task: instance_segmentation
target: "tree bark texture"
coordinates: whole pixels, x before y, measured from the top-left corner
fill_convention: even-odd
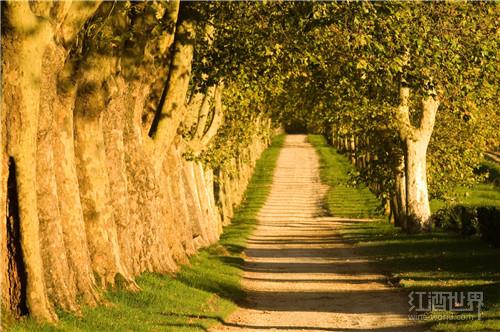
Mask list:
[[[396,119],[400,138],[403,143],[404,159],[405,196],[397,199],[405,200],[406,216],[406,229],[411,232],[421,230],[428,230],[430,227],[430,215],[431,217],[427,184],[427,176],[426,157],[427,149],[433,129],[437,110],[439,105],[437,98],[432,95],[421,97],[421,112],[420,123],[415,127],[410,121],[410,88],[402,86],[400,89],[400,102],[399,106],[396,110]]]
[[[133,3],[140,15],[132,19],[124,14],[125,2],[19,2],[13,1],[2,5],[2,61],[2,111],[0,117],[0,201],[5,208],[1,209],[0,262],[2,308],[17,316],[28,314],[39,320],[53,321],[57,319],[54,307],[78,313],[82,305],[96,305],[102,302],[101,291],[120,285],[136,291],[135,277],[144,272],[172,273],[199,249],[217,241],[224,225],[228,224],[235,208],[241,201],[257,159],[269,142],[267,134],[254,135],[252,143],[229,162],[237,172],[222,169],[214,170],[198,161],[184,159],[184,153],[190,148],[199,153],[210,146],[224,120],[221,82],[209,88],[191,110],[186,100],[191,74],[195,20],[186,5],[175,2],[165,4],[161,14],[170,24],[162,34],[154,36],[150,33],[156,24],[146,20],[141,9],[150,3]],[[140,24],[144,24],[141,37],[114,45],[118,37]],[[186,140],[178,130],[189,125],[195,128],[192,140]],[[153,45],[162,45],[156,60],[148,57]],[[152,65],[162,61],[160,70]]]

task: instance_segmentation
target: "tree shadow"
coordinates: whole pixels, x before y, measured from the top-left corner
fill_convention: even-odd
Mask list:
[[[214,320],[226,327],[232,327],[240,329],[243,331],[253,330],[274,331],[354,331],[363,331],[386,332],[407,332],[416,331],[415,326],[402,326],[392,327],[370,328],[342,328],[322,327],[300,326],[276,325],[262,325],[252,324],[234,323],[228,322],[218,316],[208,315],[170,313],[166,312],[162,312],[161,315],[173,317],[172,316],[184,318],[189,318],[197,320]],[[161,323],[157,325],[167,327],[176,328],[195,328],[204,331],[210,331],[205,326],[199,323],[173,323],[169,322],[167,323]]]

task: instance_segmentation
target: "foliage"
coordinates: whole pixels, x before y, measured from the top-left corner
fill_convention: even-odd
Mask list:
[[[500,165],[497,163],[490,161],[486,160],[481,163],[478,171],[481,173],[487,173],[487,180],[497,186],[500,186]]]
[[[500,208],[495,206],[468,206],[459,204],[439,209],[433,216],[433,220],[436,227],[459,232],[464,236],[479,235],[484,239],[497,246],[500,246],[500,238],[499,234],[500,226]]]
[[[310,7],[310,12],[302,18],[306,22],[302,31],[289,31],[294,36],[305,35],[309,37],[301,45],[300,57],[309,59],[310,65],[296,69],[306,71],[307,83],[299,76],[290,78],[288,85],[293,89],[285,93],[298,93],[293,106],[286,108],[292,118],[308,116],[306,121],[314,121],[343,135],[363,136],[365,141],[376,142],[359,147],[358,154],[372,154],[378,162],[372,163],[360,175],[370,183],[380,184],[387,192],[392,186],[391,166],[402,152],[395,128],[393,110],[398,102],[398,88],[401,80],[413,88],[413,123],[418,122],[420,115],[419,98],[435,88],[441,102],[435,129],[428,152],[430,189],[433,196],[449,195],[457,183],[473,184],[479,180],[473,171],[480,161],[486,142],[496,135],[494,120],[498,115],[494,107],[497,91],[498,46],[492,35],[498,33],[494,22],[499,10],[497,5],[482,3],[336,3],[332,4],[316,4]]]
[[[495,21],[499,5],[491,3],[301,3],[274,3],[216,2],[193,4],[206,24],[200,24],[193,68],[192,86],[201,89],[223,78],[228,85],[224,98],[227,105],[227,123],[221,128],[217,143],[204,153],[203,159],[211,164],[228,159],[231,152],[223,147],[244,142],[258,130],[249,123],[261,115],[285,124],[300,123],[317,132],[328,133],[333,129],[342,135],[362,136],[366,143],[359,147],[357,153],[374,156],[373,161],[359,173],[360,178],[380,189],[377,194],[382,195],[391,190],[394,177],[392,167],[402,152],[394,121],[393,111],[398,102],[398,88],[401,80],[412,87],[413,121],[418,122],[420,114],[419,97],[435,89],[441,101],[434,133],[428,151],[430,192],[432,197],[450,196],[457,183],[471,185],[482,179],[474,173],[486,144],[497,136],[495,120],[498,116],[494,106],[498,91],[498,40],[490,37],[498,33]]]
[[[479,207],[477,210],[477,216],[479,223],[479,233],[481,234],[482,238],[490,242],[496,246],[496,247],[500,247],[500,207]]]
[[[456,206],[446,207],[439,210],[433,215],[433,220],[436,227],[442,228],[447,230],[451,230],[458,231],[463,235],[472,235],[476,233],[479,226],[478,221],[476,216],[476,212],[474,208],[461,205],[454,205]]]
[[[454,191],[453,196],[443,199],[435,199],[431,200],[431,210],[434,212],[447,205],[459,204],[469,206],[500,206],[500,190],[495,185],[487,183],[481,183],[470,187],[457,186],[452,190]]]

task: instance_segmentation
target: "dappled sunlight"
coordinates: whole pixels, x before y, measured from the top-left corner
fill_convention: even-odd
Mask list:
[[[438,331],[500,330],[500,149],[498,100],[499,76],[499,5],[491,1],[241,1],[2,0],[1,5],[0,206],[1,331],[208,331],[216,326],[214,331],[415,331],[427,328]],[[474,317],[452,311],[465,305],[451,296],[449,312],[415,316],[407,311],[412,292],[441,296],[441,291],[466,291],[482,311],[483,321],[461,321]]]
[[[240,309],[214,331],[292,330],[331,331],[369,330],[378,331],[417,331],[418,327],[406,320],[407,308],[405,295],[389,287],[385,276],[375,271],[371,265],[373,257],[359,255],[339,232],[343,226],[353,224],[369,224],[374,219],[333,217],[321,205],[328,188],[319,181],[318,157],[303,135],[289,135],[281,153],[270,193],[265,204],[258,213],[259,225],[249,238],[244,252],[243,277],[242,284],[246,292],[246,299],[240,305]]]

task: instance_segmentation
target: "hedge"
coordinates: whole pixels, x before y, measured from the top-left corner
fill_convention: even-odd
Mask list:
[[[432,217],[433,221],[435,227],[459,232],[465,236],[479,235],[482,238],[497,247],[500,247],[500,208],[493,206],[476,206],[455,205],[442,208],[435,212]]]

